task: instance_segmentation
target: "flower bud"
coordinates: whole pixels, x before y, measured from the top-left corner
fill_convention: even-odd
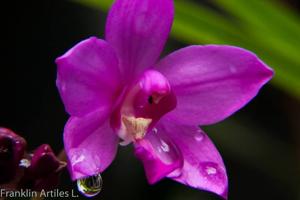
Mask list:
[[[12,131],[8,129],[0,127],[0,184],[2,184],[8,182],[12,180],[16,174],[19,164],[19,163],[23,156],[26,147],[26,143],[25,139],[16,134]]]
[[[57,159],[50,146],[46,144],[44,144],[40,146],[34,151],[31,161],[31,165],[29,168],[30,172],[33,176],[37,178],[46,176],[54,172],[58,169],[60,165],[60,161]]]
[[[36,149],[33,153],[31,160],[31,165],[24,171],[24,176],[20,182],[19,188],[28,188],[32,189],[36,191],[41,191],[42,189],[49,190],[54,189],[58,185],[60,173],[67,163],[61,161],[56,157],[51,148],[48,144],[43,144]]]

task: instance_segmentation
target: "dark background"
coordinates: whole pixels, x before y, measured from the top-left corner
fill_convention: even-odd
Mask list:
[[[55,85],[56,73],[55,58],[62,54],[81,40],[93,35],[103,37],[106,14],[65,0],[32,0],[18,2],[8,8],[9,15],[2,11],[2,33],[7,34],[1,38],[2,48],[0,75],[0,126],[7,127],[26,138],[29,145],[28,149],[33,149],[44,143],[50,144],[57,154],[63,147],[62,133],[64,125],[68,117],[59,96]],[[287,199],[294,200],[299,199],[299,138],[300,106],[299,101],[269,84],[263,88],[258,96],[248,105],[229,119],[212,127],[203,127],[215,143],[222,155],[228,171],[229,181],[229,199],[236,200],[268,199],[277,200]],[[141,163],[133,156],[132,147],[120,147],[116,160],[103,174],[104,185],[103,190],[96,198],[105,200],[116,199],[168,199],[172,200],[221,199],[215,195],[202,191],[196,190],[166,179],[153,186],[148,185]],[[76,189],[76,184],[71,182],[67,172],[64,172],[59,189],[64,190]],[[166,53],[187,45],[171,39],[167,43]],[[295,7],[299,6],[298,1],[291,1]],[[257,130],[255,136],[250,135],[253,130]],[[3,11],[7,8],[1,5]]]

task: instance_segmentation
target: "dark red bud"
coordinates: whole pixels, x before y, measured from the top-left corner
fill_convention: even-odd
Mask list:
[[[58,184],[61,171],[66,167],[66,163],[59,160],[55,155],[52,150],[50,146],[46,144],[43,144],[36,149],[33,153],[31,160],[31,165],[26,169],[23,177],[19,185],[20,188],[29,188],[35,190],[35,191],[48,190],[54,189]]]
[[[60,161],[57,159],[50,146],[46,144],[44,144],[40,146],[34,151],[31,161],[31,164],[29,168],[30,172],[33,176],[37,178],[46,176],[50,174],[55,172],[59,167],[60,165]]]
[[[2,184],[8,182],[12,180],[16,174],[17,170],[19,166],[19,163],[23,156],[25,151],[26,146],[26,142],[25,139],[16,134],[12,131],[8,129],[0,127],[0,184]]]

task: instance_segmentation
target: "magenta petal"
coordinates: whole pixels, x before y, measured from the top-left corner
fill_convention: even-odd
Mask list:
[[[144,70],[149,67],[153,66],[158,58],[163,48],[169,34],[173,20],[174,11],[173,0],[116,0],[109,13],[106,26],[106,39],[114,48],[118,55],[121,66],[121,70],[124,76],[129,80],[133,77],[135,77]]]
[[[222,120],[241,108],[255,96],[263,85],[271,79],[273,71],[251,52],[237,47],[227,46],[209,45],[207,46],[192,46],[176,51],[165,58],[157,65],[156,69],[166,76],[169,81],[171,86],[177,97],[177,108],[168,115],[174,121],[181,123],[192,125],[198,124],[203,125],[213,124]]]
[[[110,127],[109,122],[108,113],[105,113],[102,109],[97,111],[89,114],[81,118],[75,117],[71,117],[67,123],[65,127],[64,134],[64,140],[65,148],[69,163],[68,166],[73,180],[81,178],[88,176],[94,175],[103,171],[110,165],[114,158],[116,154],[118,142],[118,138],[115,134]]]
[[[90,112],[100,108],[103,109],[110,109],[111,106],[115,101],[118,96],[120,88],[120,73],[118,67],[118,60],[112,48],[105,41],[92,37],[81,42],[56,60],[58,67],[57,82],[57,86],[67,111],[74,116],[82,116]]]
[[[224,164],[220,155],[218,151],[206,134],[200,129],[196,126],[179,125],[171,121],[161,120],[157,126],[158,133],[162,133],[166,135],[171,139],[181,152],[184,162],[183,167],[168,175],[168,177],[174,180],[192,187],[209,191],[217,194],[223,197],[223,198],[227,198],[228,181]]]
[[[150,184],[153,184],[165,177],[176,169],[181,168],[183,163],[181,155],[177,148],[173,143],[166,135],[158,134],[154,128],[152,132],[151,130],[144,139],[140,140],[135,143],[135,153],[136,157],[140,159],[143,163],[146,174],[147,179]]]

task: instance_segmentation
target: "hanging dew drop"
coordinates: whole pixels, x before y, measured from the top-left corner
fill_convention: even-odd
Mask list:
[[[102,184],[103,184],[102,178],[100,174],[99,172],[99,174],[85,178],[84,178],[77,180],[77,187],[78,189],[84,196],[89,197],[93,197],[99,194],[102,188]]]

